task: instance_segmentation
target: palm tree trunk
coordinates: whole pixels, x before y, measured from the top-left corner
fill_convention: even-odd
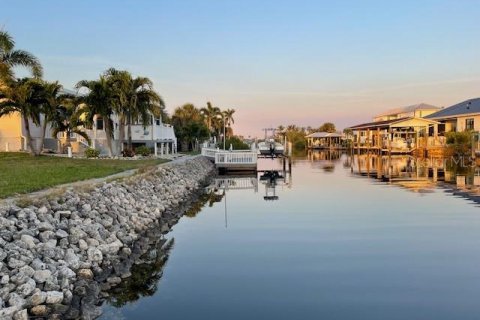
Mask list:
[[[30,129],[30,125],[28,119],[24,114],[22,117],[22,119],[23,119],[26,132],[26,139],[27,144],[30,149],[30,153],[35,156],[36,156],[40,155],[37,152],[32,139]]]
[[[106,139],[109,155],[109,157],[112,157],[113,155],[112,142],[112,133],[111,120],[108,118],[106,118],[105,125],[106,135]]]
[[[128,112],[128,145],[130,150],[132,150],[132,136],[131,129],[132,115],[132,111],[135,111],[137,106],[137,96],[135,95],[134,94],[132,103],[131,108]]]
[[[131,150],[132,150],[132,138],[131,121],[131,114],[129,111],[128,116],[128,126],[127,130],[128,140],[128,149]]]
[[[45,139],[47,123],[48,123],[46,115],[45,116],[44,121],[42,125],[42,132],[40,148],[39,152],[41,153],[42,149],[43,150]]]
[[[125,117],[123,114],[120,116],[119,123],[119,138],[118,149],[119,151],[122,150],[123,142],[124,144],[125,132]]]

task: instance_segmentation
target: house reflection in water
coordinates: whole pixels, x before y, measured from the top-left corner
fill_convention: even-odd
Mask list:
[[[439,187],[445,188],[445,191],[471,200],[480,203],[480,168],[471,166],[467,163],[453,159],[448,158],[417,158],[405,155],[393,156],[384,156],[368,154],[350,156],[351,171],[354,175],[367,177],[377,179],[406,189],[410,191],[421,193],[428,193]]]

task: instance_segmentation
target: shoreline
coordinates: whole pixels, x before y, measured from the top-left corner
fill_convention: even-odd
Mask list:
[[[97,303],[106,296],[105,292],[116,286],[131,275],[130,268],[149,248],[144,243],[152,240],[150,234],[160,236],[169,232],[192,202],[197,198],[201,189],[214,173],[214,165],[204,157],[196,156],[165,163],[145,172],[141,172],[109,181],[107,176],[103,182],[87,190],[80,188],[66,190],[63,194],[37,200],[34,205],[23,208],[13,205],[0,207],[0,319],[26,319],[30,316],[58,319],[94,319],[102,313]]]

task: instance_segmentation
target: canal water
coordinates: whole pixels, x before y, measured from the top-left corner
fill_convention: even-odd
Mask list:
[[[397,157],[388,160],[367,156],[355,158],[337,154],[314,153],[294,160],[290,172],[284,172],[280,160],[262,160],[258,177],[243,176],[234,178],[221,177],[196,207],[183,217],[167,236],[168,245],[155,254],[156,262],[148,265],[139,265],[132,271],[134,280],[107,298],[101,319],[399,319],[480,319],[480,209],[476,204],[475,187],[468,186],[477,180],[474,176],[451,173],[443,163],[420,164],[410,157]]]

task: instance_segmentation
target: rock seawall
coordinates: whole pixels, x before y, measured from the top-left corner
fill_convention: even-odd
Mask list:
[[[142,237],[154,230],[159,236],[168,232],[182,214],[182,206],[191,201],[213,174],[214,166],[203,156],[181,162],[169,163],[119,181],[107,182],[89,189],[67,191],[50,199],[38,200],[34,204],[24,208],[12,206],[0,210],[0,319],[26,319],[30,316],[48,319],[95,319],[102,312],[97,305],[104,291],[117,285],[130,276],[131,265],[149,248]]]

